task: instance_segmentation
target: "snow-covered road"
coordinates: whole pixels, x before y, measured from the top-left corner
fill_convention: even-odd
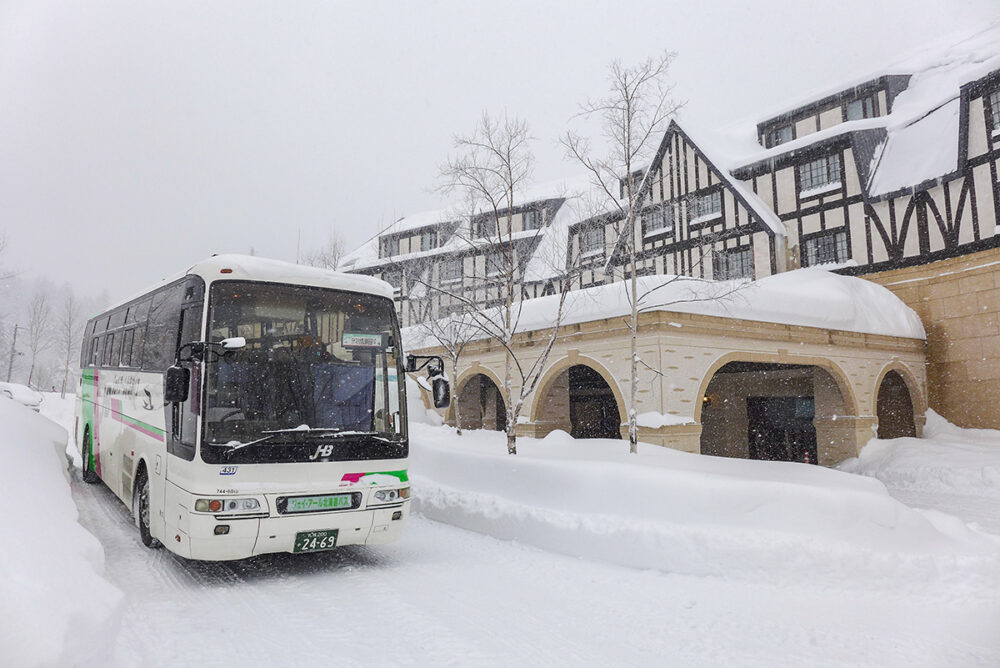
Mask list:
[[[995,665],[1000,656],[1000,643],[995,636],[996,608],[985,603],[773,584],[752,585],[711,578],[692,578],[586,562],[484,537],[415,517],[401,543],[377,548],[349,548],[313,555],[281,555],[223,564],[186,562],[163,550],[149,551],[142,546],[126,508],[103,487],[74,483],[74,496],[81,511],[81,523],[99,538],[106,552],[107,577],[127,594],[125,618],[119,634],[94,641],[114,643],[110,657],[116,666],[258,666],[313,665],[325,660],[342,666],[399,665],[433,666],[580,665],[842,665],[951,666]]]
[[[72,483],[82,525],[99,538],[106,555],[106,577],[126,594],[122,626],[92,640],[106,646],[109,666],[269,666],[331,664],[343,666],[527,666],[600,665],[625,666],[824,666],[1000,666],[1000,604],[984,596],[972,598],[922,588],[870,590],[848,583],[790,584],[777,565],[772,580],[754,583],[723,578],[686,576],[625,568],[556,554],[443,525],[414,515],[401,542],[376,548],[348,547],[327,553],[270,556],[232,563],[187,562],[162,549],[152,551],[142,547],[128,511],[104,486]],[[47,410],[60,422],[72,421],[72,413],[50,401]]]

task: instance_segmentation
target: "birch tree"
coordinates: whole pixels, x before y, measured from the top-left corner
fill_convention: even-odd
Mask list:
[[[680,104],[671,97],[672,87],[666,79],[675,54],[667,52],[630,67],[615,61],[609,65],[609,88],[606,96],[582,105],[580,117],[598,120],[607,146],[604,156],[596,156],[589,141],[579,134],[569,130],[563,140],[567,153],[587,170],[595,187],[603,194],[617,214],[615,218],[616,251],[620,248],[627,268],[628,298],[631,308],[628,324],[630,331],[630,384],[628,414],[629,452],[637,453],[638,430],[636,408],[641,361],[638,352],[638,319],[641,303],[637,282],[637,245],[639,213],[645,179],[653,169],[639,170],[649,158],[670,117],[679,109]]]
[[[78,358],[81,336],[80,328],[81,320],[81,306],[72,290],[67,290],[62,303],[59,315],[57,329],[57,350],[62,361],[62,368],[63,374],[61,388],[61,398],[65,398],[69,377],[74,367],[74,360]]]
[[[445,294],[468,309],[469,323],[477,338],[490,338],[504,349],[505,361],[502,393],[507,407],[505,428],[508,454],[516,454],[516,428],[526,398],[535,390],[557,337],[564,311],[570,280],[557,281],[562,288],[549,311],[552,315],[536,339],[541,343],[525,351],[514,345],[522,314],[522,272],[526,256],[543,230],[526,235],[514,231],[515,206],[531,175],[533,163],[528,126],[524,121],[504,115],[495,118],[484,112],[473,133],[455,138],[455,152],[441,169],[442,192],[456,195],[473,204],[469,220],[455,233],[477,257],[483,257],[483,276],[477,276],[461,289],[452,289],[427,281],[428,288],[439,294]],[[497,305],[483,309],[479,295],[495,295]],[[569,265],[562,261],[560,272],[565,273]]]
[[[29,374],[27,384],[31,386],[34,376],[36,363],[39,355],[50,348],[53,340],[50,332],[51,310],[47,295],[43,292],[36,292],[29,307],[27,332],[28,344],[31,355]]]
[[[462,435],[462,424],[460,396],[460,389],[457,384],[459,364],[466,347],[476,336],[477,329],[474,322],[474,316],[465,304],[461,304],[459,310],[441,318],[429,317],[416,328],[426,340],[431,340],[444,350],[447,359],[451,368],[452,392],[452,403],[454,410],[457,435]]]
[[[303,259],[303,263],[312,266],[332,270],[336,269],[345,253],[345,248],[343,240],[337,232],[331,232],[325,244],[307,253]]]

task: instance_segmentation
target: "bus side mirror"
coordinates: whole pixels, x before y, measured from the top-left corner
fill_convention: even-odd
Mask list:
[[[444,377],[439,375],[432,378],[432,385],[433,403],[436,408],[444,408],[450,405],[450,387],[449,383]]]
[[[190,381],[190,370],[179,366],[171,366],[166,370],[164,397],[164,402],[183,402],[187,400]]]

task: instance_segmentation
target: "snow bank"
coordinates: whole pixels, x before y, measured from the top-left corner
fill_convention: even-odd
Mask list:
[[[4,465],[0,468],[0,609],[0,666],[97,665],[117,627],[122,594],[103,578],[103,551],[97,539],[77,524],[77,509],[71,495],[65,453],[67,431],[49,420],[8,399],[0,397],[0,424],[4,425],[0,444]]]
[[[610,440],[576,440],[561,432],[541,440],[520,437],[517,456],[507,456],[502,432],[475,431],[459,437],[450,429],[413,425],[411,437],[411,466],[416,510],[429,518],[507,540],[514,540],[558,552],[627,566],[687,574],[798,582],[824,577],[869,585],[891,581],[902,587],[908,581],[964,583],[970,595],[1000,586],[1000,542],[956,522],[937,522],[891,498],[879,481],[814,466],[699,456],[642,444],[638,455],[628,455],[625,442]]]
[[[873,439],[864,447],[859,457],[844,461],[838,466],[841,470],[873,477],[894,488],[964,494],[973,494],[997,499],[997,513],[1000,514],[1000,431],[962,429],[951,424],[932,410],[928,410],[924,438],[902,438],[890,440]]]

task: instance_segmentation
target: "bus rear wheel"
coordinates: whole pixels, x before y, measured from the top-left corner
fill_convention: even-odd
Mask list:
[[[93,469],[91,464],[92,448],[92,441],[89,429],[85,430],[81,457],[82,455],[82,478],[84,482],[91,484],[101,481],[98,475]]]
[[[133,492],[133,512],[142,542],[147,548],[158,548],[161,544],[156,538],[152,537],[150,528],[149,493],[149,482],[145,467],[141,466],[137,474]]]

